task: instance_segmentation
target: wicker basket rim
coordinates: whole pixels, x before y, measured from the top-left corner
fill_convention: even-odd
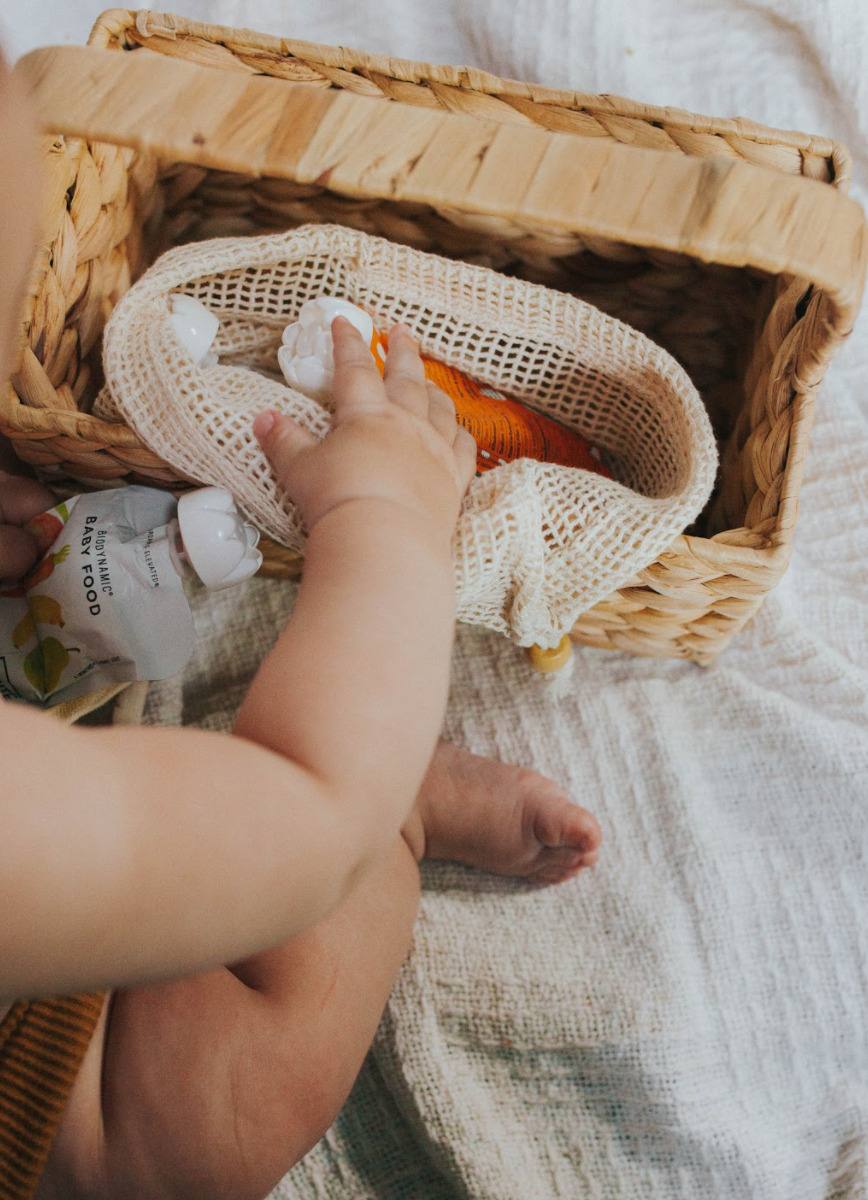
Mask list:
[[[309,109],[318,121],[292,127],[292,143],[274,135],[276,124],[287,123],[287,106],[275,103],[272,80],[258,73],[239,75],[214,66],[171,59],[198,98],[198,109],[153,108],[146,99],[175,84],[162,55],[134,56],[135,69],[129,73],[116,49],[58,46],[30,52],[15,67],[38,99],[43,127],[79,137],[141,148],[213,169],[322,185],[340,194],[435,205],[445,216],[452,207],[466,214],[514,220],[518,205],[526,222],[693,256],[700,261],[805,277],[828,294],[838,310],[835,326],[852,325],[862,292],[866,252],[864,214],[844,190],[825,187],[818,180],[769,170],[738,159],[668,154],[658,150],[573,138],[537,126],[521,135],[534,149],[534,176],[519,173],[505,184],[494,167],[482,171],[480,155],[467,153],[473,139],[502,158],[512,153],[513,136],[504,125],[442,110],[425,119],[408,117],[423,110],[400,102],[384,106],[371,98],[337,90],[313,90],[322,99]],[[256,111],[256,163],[251,171],[248,142],[236,136],[232,124],[215,125],[203,136],[201,108],[216,112],[233,103]],[[618,183],[618,170],[651,181],[641,189],[649,204],[629,212],[607,202]],[[688,211],[674,205],[662,215],[655,209],[653,183],[664,175],[679,179],[680,194],[698,198]],[[397,124],[402,154],[412,154],[407,170],[383,169],[382,138],[394,137]],[[364,123],[375,111],[382,127],[351,144],[334,136],[336,126]],[[430,129],[440,124],[451,143],[453,169],[441,166],[442,149]],[[69,81],[84,72],[91,72],[94,86],[71,95]],[[284,81],[309,106],[310,83]],[[733,220],[734,204],[756,215],[749,223]],[[589,170],[608,180],[608,187],[578,185],[594,177]],[[559,172],[575,186],[554,188],[551,181]],[[328,110],[333,109],[328,133],[322,133]]]
[[[844,144],[824,136],[766,126],[744,117],[716,118],[673,107],[650,105],[613,94],[593,94],[504,78],[474,67],[427,63],[261,33],[248,29],[239,29],[149,10],[109,9],[97,18],[87,44],[106,48],[114,38],[124,39],[126,32],[134,29],[141,39],[156,36],[174,40],[194,37],[232,50],[252,51],[280,58],[290,57],[353,74],[385,76],[405,83],[422,84],[435,83],[496,97],[513,98],[594,115],[628,118],[699,134],[724,135],[767,146],[787,146],[808,154],[831,159],[835,168],[832,186],[847,187],[852,174],[852,159]],[[140,46],[140,40],[128,41],[128,49]]]

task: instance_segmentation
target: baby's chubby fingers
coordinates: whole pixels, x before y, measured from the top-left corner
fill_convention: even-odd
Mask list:
[[[447,394],[430,381],[426,380],[426,386],[428,402],[428,420],[433,427],[446,441],[450,446],[453,442],[456,430],[456,417],[454,404]]]
[[[331,326],[335,368],[333,389],[336,419],[368,413],[380,413],[387,404],[384,384],[369,348],[353,325],[343,317],[336,317]]]
[[[31,477],[14,474],[0,469],[0,522],[15,525],[21,525],[33,517],[53,507],[56,501],[53,494],[47,487]]]
[[[477,465],[477,444],[472,434],[465,428],[457,423],[452,447],[455,457],[463,492],[465,491],[475,476]]]
[[[7,524],[0,524],[0,580],[15,580],[26,574],[39,558],[39,550],[36,540],[22,528]]]
[[[384,375],[385,390],[389,400],[417,416],[424,417],[428,415],[429,405],[429,395],[423,365],[417,344],[410,330],[406,325],[398,324],[390,332]]]
[[[293,463],[301,452],[314,446],[319,442],[316,436],[297,423],[293,418],[269,410],[259,415],[254,422],[253,431],[280,482],[286,486],[289,480]]]
[[[39,556],[40,548],[36,539],[20,526],[38,514],[52,507],[56,502],[54,496],[44,485],[33,479],[0,471],[0,578],[16,578],[26,573],[35,563]]]

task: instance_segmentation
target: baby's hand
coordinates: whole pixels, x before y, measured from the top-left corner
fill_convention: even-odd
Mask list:
[[[21,526],[36,515],[52,507],[56,501],[51,492],[36,480],[23,476],[11,474],[0,468],[0,580],[16,579],[25,574],[33,565],[39,556],[39,547],[35,539]]]
[[[407,326],[396,326],[389,335],[389,350],[382,380],[367,346],[353,326],[341,317],[332,324],[335,364],[334,394],[335,410],[331,432],[321,442],[289,417],[264,412],[253,427],[281,483],[301,510],[309,531],[327,512],[356,499],[382,499],[433,519],[448,538],[452,534],[465,491],[475,473],[476,453],[474,438],[457,423],[452,401],[425,378],[417,347]]]

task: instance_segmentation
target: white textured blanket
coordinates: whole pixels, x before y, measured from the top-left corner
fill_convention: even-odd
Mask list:
[[[496,636],[460,630],[446,733],[470,748],[547,771],[567,784],[605,827],[604,859],[592,873],[544,893],[453,867],[429,867],[413,953],[398,981],[374,1048],[350,1101],[329,1135],[275,1192],[275,1200],[635,1200],[865,1200],[868,1192],[868,337],[864,319],[830,373],[819,400],[791,570],[754,621],[711,670],[580,649],[571,693],[555,708],[530,676],[518,651]],[[467,62],[507,75],[823,133],[848,142],[856,162],[856,196],[864,202],[868,170],[868,9],[858,0],[473,0],[369,0],[365,5],[315,0],[186,0],[188,15],[432,61]],[[291,600],[292,589],[257,582],[200,606],[200,659],[182,680],[153,690],[150,717],[222,726]],[[3,12],[13,52],[59,38],[57,12],[16,18],[9,3]],[[82,40],[96,8],[79,2],[63,7],[70,40]]]
[[[841,628],[858,620],[858,561],[842,561],[833,598],[825,586],[824,539],[818,535],[813,553],[803,537],[799,565],[740,640],[712,670],[580,650],[572,693],[554,707],[515,649],[499,637],[464,628],[459,635],[446,735],[470,748],[549,771],[599,814],[607,838],[601,865],[576,881],[543,892],[447,865],[428,865],[414,951],[396,985],[374,1049],[345,1111],[327,1137],[274,1193],[283,1200],[527,1200],[588,1197],[660,1200],[865,1200],[868,1117],[868,898],[866,894],[868,735],[865,708],[866,629],[858,647],[817,635],[828,619]],[[222,727],[295,595],[292,587],[253,581],[243,594],[214,595],[199,607],[200,653],[184,680],[153,687],[150,718]],[[818,528],[835,515],[835,499],[858,484],[854,450],[833,488],[812,480]]]

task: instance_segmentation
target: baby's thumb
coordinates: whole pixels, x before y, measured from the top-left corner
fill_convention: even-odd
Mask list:
[[[253,426],[253,432],[278,477],[282,482],[286,479],[292,462],[301,451],[317,443],[317,438],[292,418],[272,411],[267,411],[257,417]]]

